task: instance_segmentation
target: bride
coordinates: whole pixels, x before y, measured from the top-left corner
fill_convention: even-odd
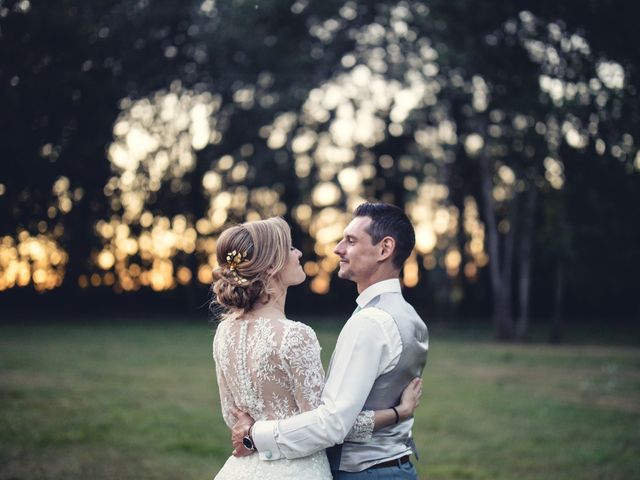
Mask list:
[[[311,410],[319,405],[324,382],[324,373],[320,357],[320,347],[314,331],[304,324],[287,319],[284,311],[287,287],[302,283],[306,276],[300,264],[301,252],[292,246],[289,225],[280,217],[250,222],[231,227],[223,232],[217,242],[218,267],[215,272],[216,280],[213,285],[214,301],[224,312],[213,341],[213,353],[224,421],[230,429],[236,421],[234,413],[240,410],[249,413],[255,420],[279,420]],[[217,475],[215,480],[270,479],[332,479],[325,451],[319,451],[307,457],[264,462],[256,455],[240,457],[231,456]],[[371,438],[372,431],[410,417],[419,403],[422,382],[416,378],[404,391],[398,406],[386,410],[361,412],[347,437],[351,441],[365,441]],[[249,431],[248,449],[251,444]]]

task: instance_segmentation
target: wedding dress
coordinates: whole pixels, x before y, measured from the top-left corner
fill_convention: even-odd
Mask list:
[[[314,409],[319,405],[324,382],[324,373],[320,357],[320,346],[314,331],[304,324],[285,319],[277,319],[223,320],[218,327],[213,342],[213,349],[223,417],[226,424],[231,428],[236,421],[230,412],[233,405],[248,413],[256,420],[270,420],[283,419]],[[256,453],[245,457],[230,457],[216,476],[214,480],[283,480],[287,479],[328,480],[332,479],[325,451],[320,451],[306,457],[290,460],[261,461]],[[351,441],[365,441],[371,438],[374,422],[374,411],[366,411],[360,413],[353,428],[347,437]]]

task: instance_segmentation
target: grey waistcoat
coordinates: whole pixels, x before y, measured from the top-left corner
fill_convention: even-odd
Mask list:
[[[398,328],[402,342],[402,351],[397,365],[390,371],[377,378],[362,410],[377,410],[386,409],[398,404],[402,391],[413,378],[421,375],[427,360],[428,342],[428,332],[425,324],[411,305],[407,303],[400,292],[386,292],[372,299],[364,308],[374,307],[388,313],[394,320]],[[413,418],[376,431],[370,441],[363,443],[345,442],[342,447],[340,463],[340,470],[351,472],[362,471],[376,464],[412,453],[417,454],[411,433]]]

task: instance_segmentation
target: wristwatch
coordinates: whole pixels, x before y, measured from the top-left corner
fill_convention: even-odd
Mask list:
[[[244,437],[243,437],[242,441],[244,448],[250,451],[255,451],[256,449],[252,438],[251,431],[253,427],[253,425],[251,425],[251,426]]]

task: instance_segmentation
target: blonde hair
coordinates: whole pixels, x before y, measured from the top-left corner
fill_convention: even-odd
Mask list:
[[[289,226],[280,216],[263,220],[248,222],[228,228],[218,238],[216,251],[218,266],[214,271],[215,280],[212,286],[214,296],[213,303],[218,304],[229,312],[238,314],[252,310],[257,301],[268,302],[272,294],[270,286],[272,278],[281,272],[286,265],[291,244],[291,234]],[[235,256],[236,261],[228,261]]]

